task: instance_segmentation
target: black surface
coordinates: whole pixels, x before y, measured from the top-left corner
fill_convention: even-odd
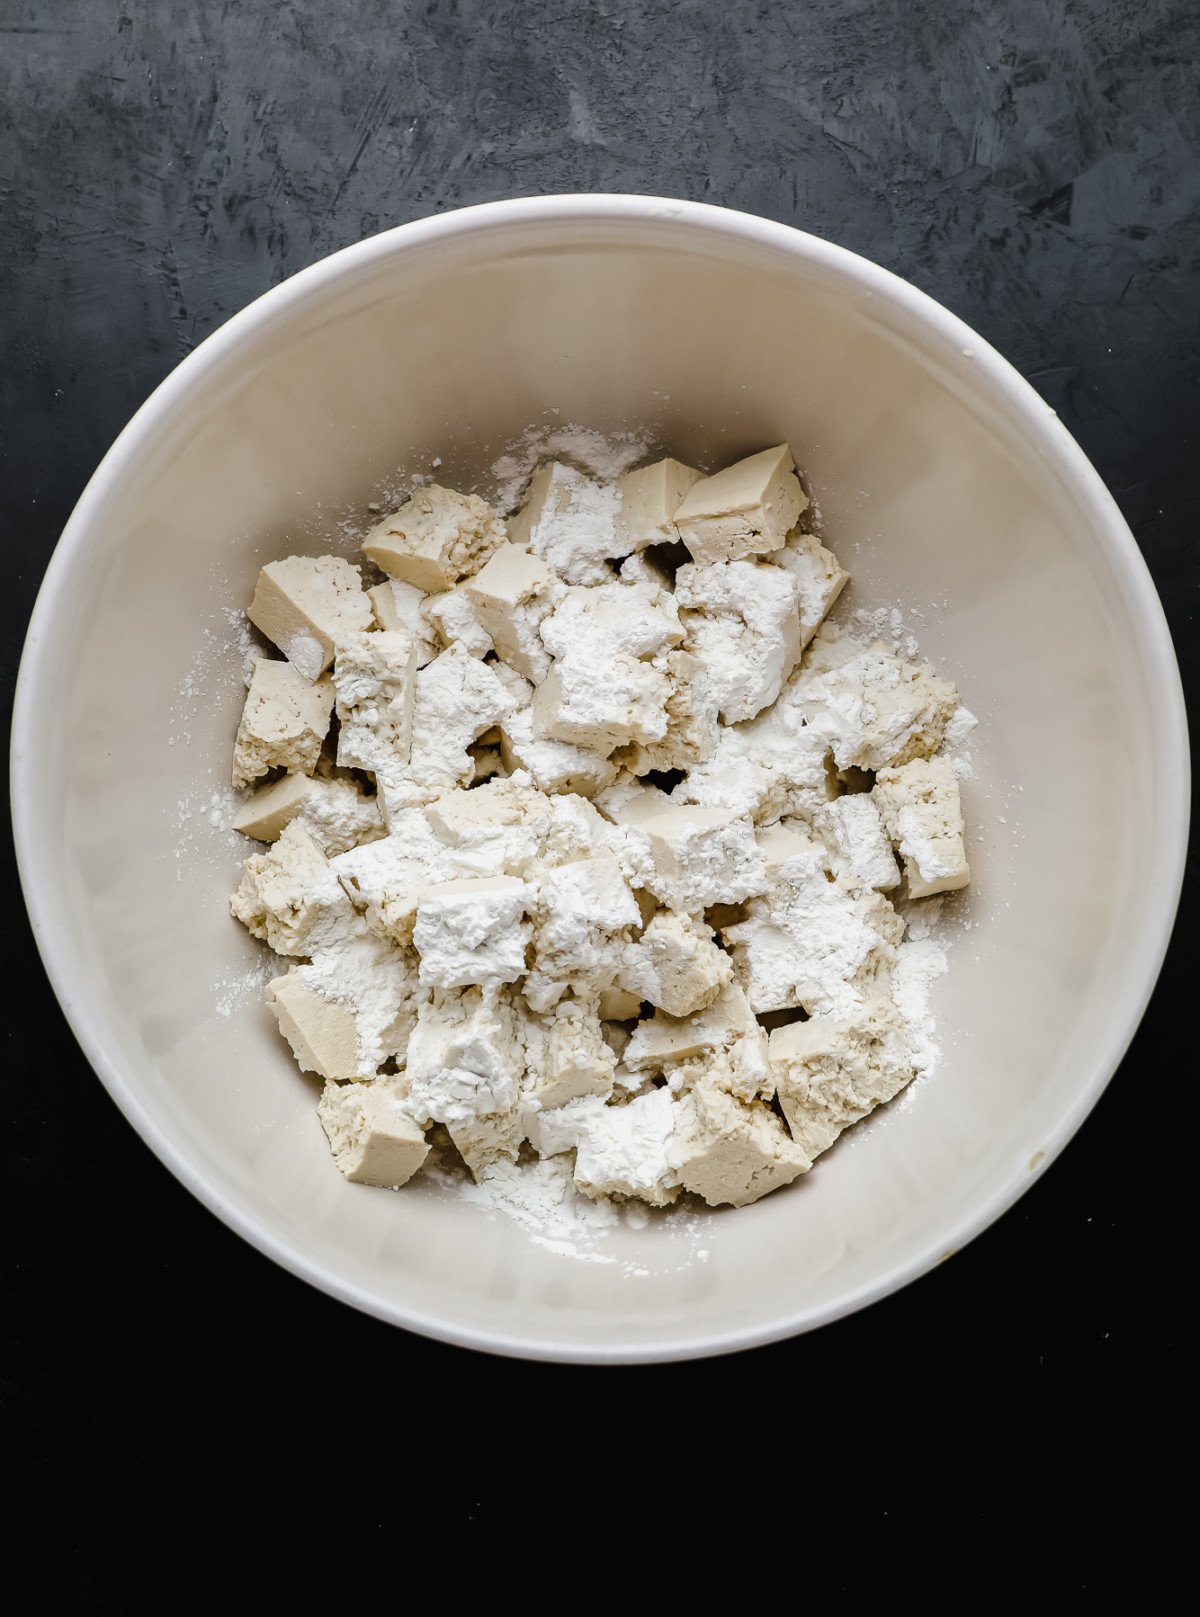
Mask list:
[[[814,1336],[712,1364],[617,1372],[514,1366],[412,1339],[341,1307],[277,1270],[193,1202],[122,1121],[74,1047],[39,968],[6,852],[4,1234],[8,1257],[3,1352],[5,1451],[30,1520],[54,1527],[55,1554],[24,1565],[25,1608],[123,1610],[146,1580],[137,1544],[210,1546],[186,1561],[188,1580],[220,1575],[222,1547],[252,1542],[273,1502],[295,1508],[290,1537],[260,1551],[284,1580],[341,1564],[350,1596],[401,1595],[413,1555],[458,1595],[541,1572],[539,1544],[652,1542],[651,1524],[676,1520],[659,1548],[682,1565],[740,1560],[752,1541],[794,1577],[828,1579],[848,1596],[876,1581],[954,1601],[987,1595],[1166,1611],[1186,1594],[1187,1498],[1161,1470],[1193,1441],[1195,1343],[1182,1322],[1192,1260],[1196,1088],[1192,953],[1181,941],[1198,922],[1194,863],[1180,930],[1148,1017],[1111,1088],[1063,1158],[1000,1224],[908,1291]],[[6,690],[45,562],[83,485],[126,418],[193,344],[267,286],[364,233],[441,209],[507,195],[594,189],[655,192],[720,202],[805,226],[896,269],[954,309],[1017,363],[1078,437],[1119,500],[1163,594],[1190,691],[1196,690],[1197,377],[1200,370],[1200,11],[1188,0],[1021,3],[537,0],[207,5],[198,0],[0,0],[0,366]],[[85,1525],[117,1505],[128,1528],[95,1549]],[[459,1573],[491,1530],[510,1538],[506,1550]],[[114,1498],[115,1474],[141,1480]]]

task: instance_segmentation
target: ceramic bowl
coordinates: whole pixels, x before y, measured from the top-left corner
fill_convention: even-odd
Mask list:
[[[1131,535],[1093,469],[1053,413],[995,350],[923,293],[856,255],[790,228],[713,207],[627,196],[576,196],[501,202],[410,224],[341,251],[260,298],[186,358],[130,422],[79,501],[46,574],[24,652],[15,713],[11,783],[22,880],[44,963],[79,1042],[118,1106],[176,1176],[225,1222],[297,1275],[383,1320],[471,1347],[552,1359],[621,1362],[714,1354],[801,1332],[881,1298],[963,1246],[1046,1170],[1109,1081],[1148,1001],[1167,942],[1180,886],[1187,817],[1186,736],[1178,673],[1160,605]],[[974,885],[954,909],[950,969],[934,991],[943,1052],[940,1070],[845,1139],[802,1181],[748,1209],[617,1226],[581,1256],[430,1182],[394,1194],[347,1185],[335,1170],[315,1114],[315,1087],[296,1070],[261,1000],[262,952],[230,918],[226,901],[247,848],[220,824],[242,685],[232,614],[245,605],[264,561],[344,544],[412,473],[487,492],[496,460],[525,428],[575,423],[606,432],[642,428],[682,458],[712,466],[787,439],[820,502],[828,538],[854,576],[852,606],[899,606],[980,721],[964,793]]]

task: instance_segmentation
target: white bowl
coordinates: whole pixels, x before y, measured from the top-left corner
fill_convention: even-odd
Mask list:
[[[13,728],[12,791],[21,875],[44,963],[78,1040],[119,1107],[179,1179],[233,1228],[296,1274],[380,1318],[460,1344],[535,1357],[607,1362],[679,1358],[750,1346],[816,1326],[887,1294],[960,1247],[1012,1203],[1064,1146],[1111,1076],[1144,1010],[1166,947],[1181,880],[1187,819],[1186,730],[1177,670],[1159,601],[1124,521],[1083,454],[1033,390],[980,338],[917,290],[849,252],[782,226],[708,206],[635,197],[576,196],[497,203],[411,224],[338,253],[254,302],[179,366],[125,429],[78,503],[46,575],[23,655]],[[313,1103],[258,996],[231,992],[259,950],[227,914],[238,860],[231,834],[208,830],[205,802],[226,777],[241,694],[224,612],[248,602],[259,565],[297,548],[314,553],[403,471],[429,471],[453,487],[481,480],[507,440],[533,421],[558,419],[604,430],[646,425],[684,458],[714,463],[786,438],[819,496],[831,542],[854,575],[857,602],[918,611],[923,650],[982,718],[965,798],[975,879],[938,1003],[945,1054],[938,1074],[844,1141],[800,1183],[744,1211],[611,1233],[591,1262],[549,1248],[434,1184],[389,1194],[347,1185],[334,1170]]]

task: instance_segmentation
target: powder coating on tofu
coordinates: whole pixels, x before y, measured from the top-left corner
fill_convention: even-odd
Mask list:
[[[809,504],[785,444],[707,474],[668,455],[631,467],[629,451],[603,477],[567,456],[534,470],[524,507],[506,521],[481,497],[427,484],[366,536],[364,556],[388,576],[364,589],[359,569],[339,557],[290,557],[262,569],[249,616],[287,658],[256,661],[235,743],[234,783],[252,788],[233,824],[256,841],[230,905],[233,915],[283,959],[266,1001],[299,1066],[325,1081],[317,1112],[338,1169],[355,1185],[398,1187],[454,1149],[481,1205],[525,1208],[524,1186],[615,1221],[609,1200],[743,1206],[803,1175],[842,1132],[934,1065],[927,997],[945,957],[922,933],[904,941],[908,900],[953,892],[969,880],[958,776],[940,747],[959,710],[957,695],[877,613],[868,637],[826,620],[848,577],[822,536],[796,526]]]

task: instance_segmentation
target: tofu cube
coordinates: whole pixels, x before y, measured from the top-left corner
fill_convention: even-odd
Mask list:
[[[674,1017],[660,1011],[637,1025],[623,1056],[624,1065],[632,1071],[662,1071],[675,1063],[691,1061],[714,1051],[730,1050],[744,1040],[757,1041],[762,1033],[742,989],[735,982],[727,982],[714,1002],[704,1009],[683,1017]]]
[[[644,882],[662,902],[677,910],[693,913],[718,903],[738,903],[766,889],[765,863],[755,841],[753,825],[748,817],[732,815],[725,809],[690,805],[672,806],[668,798],[668,806],[642,819],[637,829],[646,839],[652,864]]]
[[[751,456],[693,484],[675,511],[675,525],[695,562],[712,563],[776,551],[784,545],[787,535],[808,500],[795,474],[791,450],[785,443]]]
[[[406,1109],[402,1096],[384,1081],[363,1084],[327,1084],[318,1105],[318,1115],[327,1136],[338,1168],[350,1182],[395,1189],[408,1181],[424,1164],[429,1148],[424,1135]]]
[[[820,816],[819,825],[832,846],[838,878],[850,888],[889,890],[899,885],[900,875],[873,793],[855,793],[832,800]]]
[[[815,1017],[772,1030],[768,1040],[768,1054],[780,1106],[795,1142],[812,1159],[832,1145],[841,1132],[899,1093],[915,1075],[913,1055],[902,1017],[891,1001],[878,997],[852,1018]]]
[[[472,988],[461,991],[436,991],[418,1009],[416,1027],[408,1043],[406,1070],[410,1083],[410,1108],[417,1119],[438,1121],[464,1134],[468,1126],[493,1115],[513,1113],[518,1101],[518,1084],[523,1068],[523,1049],[511,1000],[504,990],[488,993]]]
[[[243,788],[278,767],[300,775],[311,775],[316,766],[329,725],[334,693],[330,679],[323,677],[312,683],[289,662],[260,658],[254,662],[251,680],[234,745],[233,786]]]
[[[909,897],[918,898],[960,889],[969,884],[970,872],[965,850],[959,783],[950,763],[940,758],[915,759],[901,766],[879,770],[872,794],[886,830],[902,859]]]
[[[591,1197],[614,1195],[635,1196],[654,1205],[664,1205],[678,1197],[678,1187],[670,1183],[669,1146],[675,1128],[676,1110],[674,1099],[668,1090],[659,1088],[619,1106],[602,1106],[591,1112],[578,1132],[574,1180],[576,1187]]]
[[[612,1093],[616,1059],[604,1038],[598,1015],[585,1004],[574,1000],[563,1000],[544,1019],[545,1036],[539,1063],[530,1073],[532,1094],[544,1109],[553,1109],[586,1095],[596,1095],[606,1098]]]
[[[389,578],[382,583],[367,589],[378,627],[386,631],[407,630],[413,639],[416,650],[418,668],[422,668],[436,656],[439,648],[434,628],[422,612],[422,605],[428,598],[425,592],[402,580]]]
[[[464,588],[474,604],[479,623],[488,634],[500,658],[527,679],[539,683],[549,671],[550,659],[539,634],[540,624],[561,598],[563,586],[546,561],[515,544],[508,542],[498,548],[495,554]]]
[[[427,886],[419,896],[413,941],[420,956],[420,981],[427,987],[456,988],[477,984],[490,988],[516,980],[526,972],[526,951],[533,929],[524,918],[533,903],[534,888],[517,878],[505,877],[452,880]]]
[[[304,678],[314,682],[332,664],[337,643],[347,635],[369,628],[374,617],[371,603],[361,586],[360,569],[342,558],[329,555],[315,558],[294,556],[266,565],[261,571],[247,617],[277,647]]]
[[[782,1122],[763,1101],[741,1101],[717,1082],[702,1080],[678,1102],[677,1126],[670,1148],[671,1165],[678,1184],[713,1205],[744,1206],[789,1183],[811,1166],[811,1158],[792,1140]]]
[[[449,1124],[447,1128],[452,1141],[473,1177],[478,1180],[485,1170],[500,1161],[516,1161],[523,1134],[520,1113],[515,1111],[479,1115],[466,1122]]]
[[[687,916],[664,910],[653,916],[638,939],[626,946],[622,982],[642,999],[679,1018],[711,1005],[733,974],[730,959],[713,941],[711,929]]]
[[[612,578],[606,559],[619,553],[615,522],[621,499],[615,487],[596,482],[578,469],[558,461],[541,465],[533,475],[528,496],[520,512],[508,522],[509,539],[545,560],[558,576],[570,584],[597,584]]]
[[[383,836],[384,830],[376,798],[366,796],[354,781],[289,774],[255,792],[234,819],[234,829],[263,842],[275,842],[292,819],[301,819],[328,859]]]
[[[357,931],[355,913],[346,894],[320,847],[300,821],[293,819],[267,853],[251,855],[244,863],[242,879],[231,900],[231,912],[257,937],[266,941],[278,954],[293,956],[311,956],[317,950],[335,944]]]
[[[621,503],[617,519],[618,554],[624,555],[641,550],[650,545],[677,542],[680,536],[674,520],[675,513],[689,491],[703,476],[698,470],[671,458],[665,458],[650,465],[626,473],[618,479]]]
[[[434,630],[437,640],[442,646],[459,645],[472,656],[482,659],[494,650],[492,638],[482,623],[473,597],[464,586],[456,586],[449,590],[426,596],[422,604],[422,613]]]
[[[293,971],[269,983],[266,993],[267,1002],[301,1069],[329,1080],[351,1080],[358,1076],[360,1066],[357,1022],[351,1007],[320,995]]]
[[[790,573],[796,583],[800,647],[806,647],[837,599],[849,578],[832,552],[825,548],[814,535],[795,529],[788,535],[784,546],[771,556],[772,562]]]
[[[415,645],[407,630],[362,632],[344,637],[337,649],[333,673],[339,729],[337,758],[340,765],[374,771],[403,767],[409,760],[417,673]]]
[[[504,524],[486,500],[431,484],[418,490],[402,508],[376,525],[361,547],[368,559],[390,576],[428,592],[445,591],[480,568],[507,537]]]

